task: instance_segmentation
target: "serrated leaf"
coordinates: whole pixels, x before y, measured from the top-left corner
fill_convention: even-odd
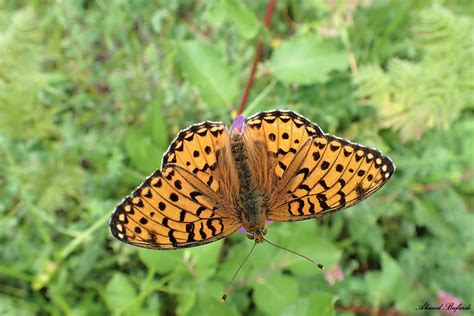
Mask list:
[[[236,77],[232,73],[228,65],[225,63],[223,55],[216,49],[208,44],[197,40],[191,40],[189,41],[184,41],[179,44],[179,51],[177,61],[180,70],[190,84],[197,88],[201,97],[208,106],[212,108],[219,108],[223,106],[231,108],[238,91],[238,85]]]
[[[313,35],[306,35],[293,38],[285,42],[279,47],[275,49],[271,59],[270,66],[272,74],[281,81],[287,83],[309,84],[328,81],[329,73],[336,70],[345,70],[348,66],[348,57],[346,52],[340,48],[336,42],[331,40],[325,40]]]
[[[281,275],[272,275],[272,276],[265,278],[262,282],[258,283],[254,286],[254,295],[255,303],[259,309],[270,315],[275,315],[281,313],[285,307],[298,299],[299,291],[298,285],[294,278]]]

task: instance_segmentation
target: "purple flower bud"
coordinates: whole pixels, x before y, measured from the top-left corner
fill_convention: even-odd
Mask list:
[[[240,115],[235,118],[230,130],[231,132],[235,129],[240,133],[242,133],[245,120],[245,117],[244,117]]]

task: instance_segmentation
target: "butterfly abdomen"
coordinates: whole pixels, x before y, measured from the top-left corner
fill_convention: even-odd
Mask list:
[[[262,206],[262,196],[259,189],[256,184],[250,169],[247,150],[242,137],[240,133],[233,133],[231,141],[231,150],[236,166],[239,183],[239,190],[236,201],[238,205],[235,206],[239,211],[240,220],[247,231],[252,231],[258,228],[263,228],[265,224],[265,212]]]

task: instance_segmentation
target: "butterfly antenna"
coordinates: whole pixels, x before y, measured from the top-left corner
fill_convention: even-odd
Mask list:
[[[281,246],[275,244],[264,238],[262,239],[266,241],[266,242],[274,246],[283,250],[285,250],[301,257],[308,260],[309,261],[315,265],[320,269],[324,269],[324,265],[317,263],[312,259],[308,257],[296,252]]]
[[[234,274],[231,280],[227,286],[225,291],[222,297],[221,298],[222,301],[224,302],[226,299],[231,286],[235,278],[241,269],[244,264],[248,259],[253,251],[257,243],[255,242],[250,251],[240,265]]]

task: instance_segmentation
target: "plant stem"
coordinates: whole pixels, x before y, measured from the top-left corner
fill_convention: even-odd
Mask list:
[[[253,85],[253,83],[256,71],[257,65],[261,58],[263,54],[263,42],[260,38],[257,45],[255,56],[247,81],[242,98],[239,105],[239,109],[237,115],[241,115],[244,110],[249,96],[250,90]],[[275,4],[275,0],[269,0],[264,21],[264,26],[268,29],[270,24],[271,18]]]

